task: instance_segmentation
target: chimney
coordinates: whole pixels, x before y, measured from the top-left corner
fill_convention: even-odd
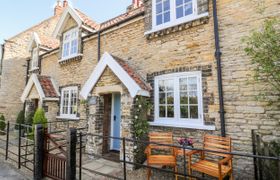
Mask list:
[[[55,15],[60,15],[62,13],[63,9],[63,6],[62,8],[60,0],[57,0],[57,3],[54,9],[54,15],[57,16]]]
[[[63,2],[63,8],[67,7],[68,6],[68,2],[69,1],[65,0]]]
[[[133,0],[133,7],[134,9],[139,7],[143,4],[143,0]]]
[[[133,0],[131,5],[127,7],[127,11],[132,11],[130,10],[136,9],[142,6],[143,4],[143,0]]]

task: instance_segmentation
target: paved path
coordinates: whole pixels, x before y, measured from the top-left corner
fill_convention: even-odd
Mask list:
[[[25,180],[26,178],[21,174],[16,171],[15,168],[5,162],[1,162],[2,160],[1,158],[0,165],[0,179],[3,180]]]

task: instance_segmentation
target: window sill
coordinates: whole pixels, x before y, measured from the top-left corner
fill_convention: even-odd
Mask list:
[[[58,61],[60,64],[64,64],[68,62],[81,60],[83,56],[83,54],[77,54],[77,55],[65,58],[62,59]]]
[[[160,31],[173,27],[183,24],[186,24],[194,21],[205,17],[209,17],[209,13],[207,12],[208,13],[199,14],[201,15],[192,16],[189,18],[181,20],[179,20],[175,22],[171,22],[167,24],[159,26],[153,27],[152,30],[148,31],[144,33],[145,36]]]
[[[171,124],[159,122],[149,122],[150,126],[160,126],[167,127],[182,128],[192,129],[207,130],[214,130],[216,129],[215,126],[207,125],[195,124],[179,123],[175,123]]]
[[[55,117],[58,119],[71,120],[80,120],[80,118],[79,117],[75,117],[63,116],[59,116]]]

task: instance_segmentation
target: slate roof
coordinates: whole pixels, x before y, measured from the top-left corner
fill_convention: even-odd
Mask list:
[[[53,84],[51,80],[51,77],[47,76],[38,76],[38,79],[41,86],[43,90],[46,97],[50,98],[54,98],[58,97],[58,94],[57,94]]]

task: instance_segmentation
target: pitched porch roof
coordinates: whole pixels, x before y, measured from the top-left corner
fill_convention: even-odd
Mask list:
[[[33,85],[35,86],[41,100],[58,101],[59,99],[59,92],[53,81],[51,77],[47,76],[39,76],[35,74],[32,74],[27,84],[21,97],[21,101],[24,102],[32,89]]]
[[[150,96],[149,92],[151,88],[126,62],[117,57],[113,56],[106,52],[105,52],[97,65],[87,81],[83,87],[80,94],[85,99],[86,99],[91,91],[95,86],[102,75],[107,66],[108,67],[112,70],[112,71],[119,79],[125,86],[128,90],[131,96],[131,97],[135,97],[137,95],[146,96]]]

